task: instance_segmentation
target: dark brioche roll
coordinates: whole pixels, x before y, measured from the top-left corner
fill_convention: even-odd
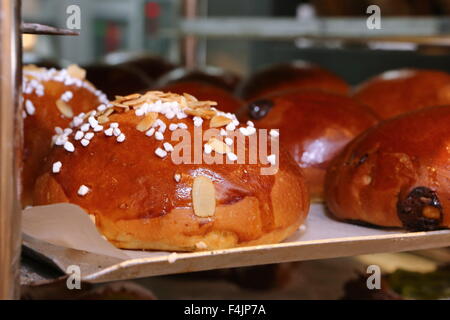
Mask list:
[[[34,184],[45,157],[51,149],[52,137],[55,133],[55,127],[63,128],[68,127],[74,116],[78,118],[81,113],[90,111],[100,106],[106,107],[108,101],[105,95],[84,79],[85,71],[76,66],[72,66],[61,70],[40,68],[30,65],[23,68],[23,93],[24,141],[22,183],[22,202],[24,206],[31,204],[31,196]]]
[[[423,108],[442,105],[446,105],[450,103],[450,74],[444,72],[433,70],[400,69],[385,72],[375,77],[370,79],[359,86],[354,93],[354,98],[369,107],[382,119],[387,119],[408,112]]]
[[[323,201],[323,183],[325,172],[330,160],[350,141],[357,135],[377,122],[376,118],[360,104],[348,97],[316,90],[299,90],[270,95],[254,102],[242,108],[238,113],[239,118],[243,120],[253,120],[258,127],[272,129],[280,129],[280,140],[291,154],[299,165],[304,171],[313,201]]]
[[[127,69],[132,68],[139,70],[149,77],[152,80],[156,82],[159,78],[176,68],[177,66],[159,56],[145,55],[140,55],[127,60],[118,65]]]
[[[295,62],[278,64],[259,71],[250,76],[244,83],[241,89],[241,95],[244,100],[253,100],[259,97],[280,91],[296,89],[318,89],[339,94],[348,94],[349,90],[349,85],[342,79],[333,73],[314,64],[302,61],[293,61]]]
[[[125,95],[131,92],[142,92],[147,90],[153,86],[154,82],[144,72],[137,68],[132,68],[120,65],[94,64],[96,65],[90,65],[85,67],[87,73],[86,77],[91,82],[108,96],[109,99],[113,100],[116,95]]]
[[[183,81],[171,83],[159,89],[159,90],[163,91],[176,93],[180,94],[187,93],[194,96],[200,100],[213,100],[217,102],[220,107],[222,111],[235,113],[243,104],[241,100],[234,96],[228,91],[219,87],[201,82],[184,80],[186,81]]]
[[[227,137],[234,133],[243,131],[252,136],[255,130],[239,125],[233,115],[222,113],[211,107],[212,103],[208,101],[198,101],[191,96],[151,91],[142,96],[138,94],[120,98],[113,103],[113,113],[90,116],[87,121],[71,134],[56,137],[66,143],[61,146],[55,146],[36,185],[34,195],[35,205],[63,202],[75,203],[94,216],[98,228],[108,240],[120,248],[192,251],[271,243],[279,242],[295,232],[305,219],[309,208],[309,197],[302,172],[287,152],[281,150],[277,159],[278,168],[273,175],[261,175],[261,168],[269,166],[267,162],[254,164],[240,163],[227,140],[222,141],[224,131]],[[200,155],[226,156],[229,161],[224,163],[202,163],[177,162],[173,160],[179,148],[170,135],[180,129],[192,136],[195,128],[206,130],[212,126],[220,131],[220,135],[200,143]]]
[[[375,225],[390,227],[403,227],[410,230],[431,230],[450,226],[450,132],[449,128],[450,118],[450,106],[428,108],[411,113],[383,122],[362,134],[347,146],[330,165],[326,178],[326,201],[329,209],[338,219],[361,221]]]
[[[199,68],[185,68],[181,67],[173,70],[161,77],[158,82],[158,86],[161,87],[179,82],[195,82],[202,83],[217,87],[227,91],[231,93],[234,92],[241,80],[239,76],[232,72],[217,67],[209,66]]]

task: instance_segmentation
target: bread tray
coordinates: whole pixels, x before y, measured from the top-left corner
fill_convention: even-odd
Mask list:
[[[71,265],[76,265],[80,267],[82,280],[90,282],[101,282],[130,279],[161,275],[225,268],[297,261],[323,259],[386,252],[396,252],[429,249],[450,246],[450,230],[443,230],[427,232],[407,232],[397,229],[390,229],[374,228],[350,224],[334,220],[327,215],[324,206],[320,204],[313,204],[308,218],[304,228],[300,229],[288,239],[281,243],[277,244],[190,253],[182,253],[131,251],[125,250],[134,257],[126,260],[58,246],[24,235],[23,242],[26,252],[30,253],[35,257],[58,268],[64,272]]]

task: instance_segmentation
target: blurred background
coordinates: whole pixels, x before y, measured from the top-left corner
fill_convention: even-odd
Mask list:
[[[258,70],[277,63],[300,59],[316,63],[336,73],[353,86],[386,70],[408,67],[437,69],[450,72],[450,0],[205,0],[25,0],[23,4],[23,20],[65,28],[68,17],[66,10],[71,5],[78,5],[81,10],[81,24],[80,35],[75,37],[24,35],[24,64],[31,63],[48,67],[66,67],[74,62],[87,69],[87,78],[106,92],[108,88],[100,87],[102,82],[107,82],[113,92],[127,85],[121,80],[127,77],[136,87],[131,92],[158,86],[164,76],[178,67],[214,68],[228,72],[233,76],[223,79],[222,84],[234,90],[237,82]],[[153,290],[159,298],[194,298],[337,299],[347,295],[352,298],[359,297],[358,288],[348,286],[348,282],[364,273],[368,264],[379,264],[385,272],[393,272],[402,269],[412,273],[407,275],[414,284],[421,281],[442,287],[442,279],[450,279],[448,266],[444,271],[437,268],[450,262],[449,250],[435,250],[400,254],[385,254],[268,266],[255,269],[246,268],[135,280],[134,284]],[[41,265],[25,260],[22,269],[22,281],[25,298],[38,298],[33,283],[62,276],[43,269]],[[368,5],[377,5],[381,10],[381,29],[368,29]],[[422,275],[414,272],[429,272],[433,278],[421,279]],[[64,287],[55,288],[54,296],[60,298]],[[357,279],[357,285],[365,284],[365,280]],[[434,286],[430,292],[439,292]],[[446,291],[450,286],[447,282],[444,287]],[[423,297],[411,294],[410,298]],[[116,74],[119,82],[114,83]]]
[[[65,28],[68,15],[65,8],[76,3],[81,9],[81,36],[75,37],[26,36],[24,62],[38,62],[63,66],[73,63],[88,65],[101,62],[116,64],[137,55],[144,53],[162,57],[175,65],[217,66],[243,76],[271,64],[300,58],[317,63],[335,72],[353,85],[384,70],[410,66],[440,69],[450,71],[450,61],[448,57],[450,42],[444,35],[450,31],[450,22],[447,18],[450,8],[450,0],[345,0],[341,1],[327,0],[244,0],[186,0],[28,0],[23,2],[23,17],[28,22],[37,22]],[[381,8],[382,30],[369,30],[366,25],[368,6],[374,4]],[[365,41],[365,37],[379,36],[378,41]],[[389,41],[394,36],[398,41]]]

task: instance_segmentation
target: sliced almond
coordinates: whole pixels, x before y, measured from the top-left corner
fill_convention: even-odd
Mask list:
[[[188,106],[193,109],[202,108],[209,108],[212,106],[216,106],[217,104],[217,102],[211,101],[193,101],[188,103]]]
[[[225,126],[232,122],[232,120],[231,119],[224,116],[219,116],[217,115],[213,117],[210,122],[210,127],[213,128],[217,128]]]
[[[197,98],[187,93],[183,93],[183,96],[189,101],[197,102],[198,100]]]
[[[211,138],[208,142],[208,143],[214,151],[220,154],[225,154],[231,152],[231,151],[230,147],[223,142],[215,138]]]
[[[145,115],[144,119],[142,119],[136,127],[136,129],[142,132],[148,131],[158,117],[158,113],[154,112],[150,112]]]
[[[109,117],[105,115],[102,115],[97,118],[99,124],[103,124],[109,122]]]
[[[202,109],[185,109],[184,112],[189,115],[196,116],[206,119],[210,119],[216,115],[216,113],[214,110],[201,108]]]
[[[81,80],[84,80],[86,76],[86,70],[83,69],[78,66],[78,65],[73,64],[69,66],[68,65],[67,71],[70,76]]]
[[[56,101],[56,105],[58,109],[64,116],[68,118],[72,118],[74,116],[73,111],[69,105],[64,101],[60,99]]]
[[[204,176],[198,176],[193,180],[192,195],[193,207],[195,215],[199,217],[209,217],[214,216],[216,205],[215,193],[215,189],[212,181],[208,178]]]

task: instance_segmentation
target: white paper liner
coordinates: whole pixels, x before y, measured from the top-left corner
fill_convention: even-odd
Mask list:
[[[129,257],[124,250],[120,250],[103,238],[86,212],[78,206],[66,203],[52,205],[31,207],[23,210],[22,223],[22,231],[29,236],[59,246],[76,249],[118,258],[123,259],[128,259]]]

